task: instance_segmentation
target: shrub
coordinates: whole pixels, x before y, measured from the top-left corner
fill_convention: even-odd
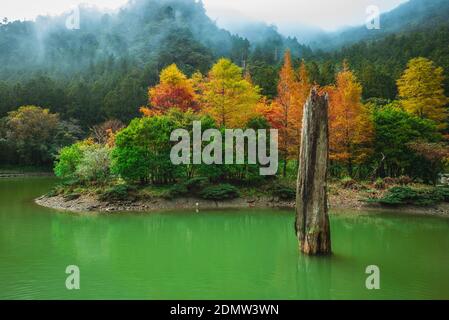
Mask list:
[[[209,184],[208,178],[202,177],[195,177],[184,182],[176,184],[168,190],[162,194],[162,197],[168,199],[172,199],[185,196],[189,196],[199,195]]]
[[[50,191],[45,194],[45,198],[46,197],[50,198],[58,196],[60,193],[60,192],[57,187],[55,187],[50,190]]]
[[[185,184],[175,184],[174,186],[170,188],[167,194],[163,196],[163,197],[171,199],[184,196],[188,194],[189,194],[189,190],[187,188]]]
[[[79,179],[76,177],[73,178],[64,180],[60,183],[61,188],[64,189],[73,188],[75,186],[79,185],[80,183]]]
[[[229,184],[221,184],[214,186],[210,186],[204,189],[200,194],[201,198],[208,200],[217,200],[215,201],[223,200],[227,200],[234,199],[240,197],[240,194],[237,188]]]
[[[437,192],[436,193],[436,189],[432,189],[434,190],[430,190],[419,192],[418,193],[416,199],[413,201],[412,199],[413,204],[419,206],[432,206],[444,201],[444,197]]]
[[[195,177],[186,181],[178,183],[174,185],[170,188],[164,191],[158,196],[167,199],[173,199],[181,197],[190,196],[201,196],[202,191],[210,185],[209,179],[205,177]]]
[[[403,185],[408,185],[412,183],[413,181],[413,179],[408,176],[401,176],[397,179],[397,183]]]
[[[205,188],[209,185],[209,179],[205,177],[194,177],[194,178],[187,180],[184,184],[188,191],[194,194],[198,194],[199,193]]]
[[[383,180],[386,186],[389,186],[397,184],[397,179],[390,177],[385,177]]]
[[[80,198],[81,195],[78,193],[71,193],[64,195],[63,198],[65,201],[70,201],[75,200],[79,198]]]
[[[368,202],[376,202],[385,205],[406,205],[427,206],[431,206],[445,200],[444,192],[439,191],[438,188],[427,190],[416,190],[409,187],[392,187],[388,192],[383,198],[379,199],[369,199]]]
[[[92,182],[104,182],[108,180],[110,176],[110,148],[96,144],[86,148],[84,155],[78,165],[76,170],[76,174],[81,181]]]
[[[56,175],[64,180],[63,183],[71,185],[78,184],[81,182],[104,182],[110,177],[110,148],[94,143],[89,139],[64,148],[60,150],[55,166],[54,171]]]
[[[125,184],[121,184],[109,188],[98,197],[102,201],[118,201],[134,199],[129,195],[133,192],[136,191],[136,187]]]
[[[357,182],[353,179],[350,177],[345,177],[340,181],[343,188],[348,189],[356,189],[357,187]]]
[[[438,194],[445,202],[449,202],[449,187],[438,187],[437,186],[436,191]]]
[[[375,182],[374,185],[375,189],[380,190],[381,190],[385,189],[386,185],[383,179],[382,178],[378,178]]]
[[[287,186],[279,184],[273,187],[273,195],[278,197],[283,200],[294,200],[296,197],[296,191],[294,188]]]
[[[54,172],[56,176],[65,180],[76,179],[76,170],[83,157],[83,143],[77,143],[70,146],[65,147],[60,150],[54,169]]]

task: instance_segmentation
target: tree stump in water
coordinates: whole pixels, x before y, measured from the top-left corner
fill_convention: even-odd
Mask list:
[[[301,251],[306,254],[311,255],[324,255],[331,254],[331,245],[330,228],[328,212],[327,181],[329,143],[328,114],[328,99],[327,95],[319,95],[316,89],[314,88],[304,106],[300,154],[297,186],[296,209],[296,219],[295,228]]]

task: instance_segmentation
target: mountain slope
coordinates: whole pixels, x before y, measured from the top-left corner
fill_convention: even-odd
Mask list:
[[[264,28],[261,37],[251,45],[248,40],[220,28],[207,16],[202,2],[193,0],[132,0],[116,13],[105,13],[91,7],[82,6],[80,10],[80,30],[69,30],[65,26],[69,13],[56,17],[40,17],[34,22],[23,22],[17,21],[0,26],[0,70],[3,66],[2,77],[15,75],[17,70],[49,70],[54,73],[78,72],[102,61],[110,59],[125,59],[136,65],[142,66],[150,63],[158,70],[170,63],[177,63],[187,74],[197,70],[205,72],[215,59],[224,56],[232,58],[236,63],[243,65],[249,54],[259,46],[268,47],[274,57],[276,51],[278,60],[282,57],[281,53],[287,46],[293,49],[295,55],[299,55],[303,49],[296,40],[283,37],[273,28]]]
[[[380,18],[380,25],[381,29],[377,30],[376,29],[370,30],[363,26],[348,29],[341,31],[320,36],[310,43],[312,48],[328,50],[335,49],[344,45],[349,45],[364,40],[374,40],[383,38],[393,33],[402,34],[418,31],[432,30],[437,27],[449,26],[449,0],[410,0],[389,12],[382,14]]]

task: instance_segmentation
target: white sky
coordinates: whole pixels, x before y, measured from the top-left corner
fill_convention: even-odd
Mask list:
[[[329,30],[335,29],[343,26],[363,24],[367,18],[366,8],[371,5],[377,5],[383,13],[408,0],[203,0],[209,15],[220,24],[230,23],[234,19],[242,17],[254,20],[263,21],[281,26],[297,24],[314,26]],[[0,0],[0,17],[8,17],[8,19],[32,19],[41,14],[57,14],[67,10],[81,2],[85,3],[94,4],[101,8],[115,9],[129,0]]]

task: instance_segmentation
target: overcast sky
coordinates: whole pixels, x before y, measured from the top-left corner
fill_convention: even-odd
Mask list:
[[[282,26],[295,24],[308,25],[330,30],[345,26],[363,24],[366,19],[366,8],[371,5],[377,5],[383,13],[408,0],[203,0],[209,15],[221,25],[225,25],[237,18],[245,18],[253,20],[260,20]],[[115,9],[129,0],[0,0],[0,17],[6,17],[10,19],[32,19],[41,14],[57,14],[67,10],[79,3],[85,3],[94,4],[101,8],[108,8]]]

